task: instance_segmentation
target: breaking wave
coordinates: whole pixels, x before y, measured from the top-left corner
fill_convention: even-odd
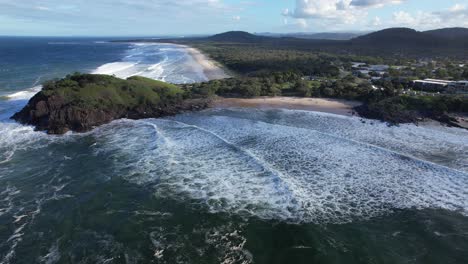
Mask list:
[[[107,74],[114,75],[121,78],[127,78],[136,75],[172,83],[187,83],[204,81],[208,78],[204,75],[202,67],[194,61],[185,48],[180,46],[168,44],[152,44],[136,43],[129,49],[122,60],[102,65],[92,72],[96,74]]]
[[[345,139],[341,135],[304,127],[291,127],[298,121],[290,118],[298,111],[276,111],[273,118],[266,120],[251,120],[252,116],[268,115],[267,111],[249,110],[234,110],[224,111],[211,110],[200,114],[188,114],[169,119],[153,119],[141,121],[119,121],[97,131],[103,142],[98,150],[112,153],[119,162],[115,166],[129,181],[154,186],[157,196],[178,199],[204,205],[212,212],[231,213],[246,217],[255,217],[294,222],[341,223],[371,218],[402,209],[412,209],[441,208],[466,214],[468,210],[468,175],[459,168],[451,168],[418,158],[409,151],[396,152],[398,144],[394,149],[359,140],[356,135]],[[300,112],[301,116],[317,123],[326,118],[334,124],[337,131],[350,130],[348,134],[378,133],[380,129],[365,130],[367,126],[357,119],[309,112]],[[432,141],[434,137],[424,139],[425,129],[414,126],[392,129],[393,135],[410,131],[412,136],[418,138],[414,146],[411,141],[406,141],[407,149],[415,148],[418,152],[423,140]],[[467,148],[466,135],[457,130],[447,129],[446,133],[451,135],[451,139],[440,137],[437,141],[454,141],[462,144],[461,148]],[[355,127],[350,129],[349,123],[355,123]],[[131,137],[137,130],[139,137]]]

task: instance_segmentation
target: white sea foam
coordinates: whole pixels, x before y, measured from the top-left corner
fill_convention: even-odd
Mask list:
[[[201,66],[197,64],[184,48],[176,45],[164,44],[136,43],[128,50],[122,61],[109,63],[103,65],[94,70],[93,73],[114,75],[121,78],[127,78],[136,75],[159,80],[175,83],[185,83],[201,81],[205,81],[206,77]]]
[[[53,243],[49,249],[48,253],[45,255],[40,257],[39,260],[42,263],[48,264],[52,264],[56,263],[60,260],[61,256],[59,249],[59,240],[58,240],[54,243]]]
[[[38,85],[40,86],[35,86],[31,88],[17,92],[4,96],[10,100],[27,100],[34,96],[37,93],[42,89],[42,86]]]
[[[133,66],[137,65],[137,63],[131,62],[112,62],[114,63],[110,63],[102,65],[92,72],[94,74],[104,74],[111,75],[113,74],[117,76],[117,77],[126,78],[130,76],[131,76],[131,71],[127,71],[130,69],[135,67]]]
[[[218,263],[228,264],[239,263],[248,264],[253,262],[252,255],[244,248],[247,240],[239,230],[241,227],[230,223],[215,227],[197,227],[193,229],[191,237],[184,235],[179,228],[163,227],[156,228],[153,232],[150,233],[150,238],[153,245],[153,257],[158,260],[158,263],[191,263],[195,261],[185,254],[187,243],[191,243],[190,238],[194,236],[200,236],[204,238],[205,245],[196,249],[201,257],[214,247],[216,251],[211,253],[216,257]],[[172,256],[177,256],[175,261]]]
[[[252,216],[268,219],[276,219],[295,222],[340,223],[387,214],[399,209],[411,209],[438,208],[468,213],[468,175],[458,169],[453,169],[413,157],[412,153],[405,152],[413,142],[418,142],[414,148],[419,149],[425,140],[443,142],[447,136],[425,138],[427,128],[411,127],[411,137],[399,137],[398,145],[406,140],[407,148],[397,152],[382,145],[356,140],[360,137],[343,138],[338,134],[293,126],[295,122],[289,114],[299,114],[293,112],[269,114],[276,124],[249,119],[256,115],[269,115],[261,111],[234,111],[229,117],[211,109],[205,113],[182,115],[170,120],[120,121],[126,123],[116,123],[98,132],[104,141],[100,146],[100,151],[111,151],[122,164],[116,164],[117,170],[126,172],[122,175],[131,181],[143,184],[155,184],[156,196],[167,197],[205,204],[210,211],[233,213],[248,217]],[[349,118],[318,115],[318,120],[327,120],[334,124],[336,130],[349,130]],[[376,127],[369,127],[357,120],[351,130],[358,130],[362,139],[367,134],[380,133]],[[447,129],[446,133],[452,136],[446,141],[467,144],[464,134]],[[392,136],[408,132],[409,127],[391,128]],[[311,121],[315,113],[300,112]],[[128,138],[137,131],[140,137]],[[458,153],[465,158],[467,153]],[[383,132],[378,136],[384,139]]]
[[[320,113],[296,110],[249,111],[244,109],[235,109],[234,111],[224,110],[216,110],[217,114],[253,120],[257,120],[274,124],[284,125],[293,128],[303,128],[343,138],[378,146],[408,155],[431,161],[460,170],[468,171],[468,131],[463,129],[453,128],[447,128],[439,126],[430,127],[428,126],[416,126],[412,124],[405,124],[389,127],[387,124],[372,120],[367,120],[356,117],[349,117],[325,113]],[[274,118],[277,116],[281,118]]]
[[[14,261],[18,256],[16,251],[23,241],[29,227],[34,222],[36,217],[41,213],[42,206],[49,201],[67,198],[71,196],[64,193],[64,189],[69,183],[69,178],[63,176],[63,171],[52,170],[49,172],[47,171],[43,172],[51,178],[43,184],[38,184],[35,190],[28,189],[28,191],[23,191],[20,183],[18,187],[9,185],[4,188],[0,188],[0,217],[2,217],[2,221],[11,221],[11,225],[14,226],[14,230],[9,236],[7,240],[2,243],[2,247],[9,250],[6,254],[0,257],[0,264],[16,263]],[[60,256],[56,245],[52,245],[48,254],[38,260],[44,263],[55,263]],[[60,167],[59,163],[56,167]]]

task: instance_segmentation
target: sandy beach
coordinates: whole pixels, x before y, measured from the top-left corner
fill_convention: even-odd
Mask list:
[[[198,49],[186,46],[184,46],[197,63],[203,67],[204,73],[206,77],[210,80],[222,79],[231,77],[221,68],[221,67],[216,64],[218,63],[209,58],[204,54],[200,51]]]
[[[256,98],[218,98],[214,103],[213,107],[221,108],[230,107],[264,108],[277,108],[290,109],[314,111],[348,116],[357,115],[353,110],[353,107],[360,105],[362,103],[355,101],[341,100],[335,99],[313,98],[285,97],[258,97]]]

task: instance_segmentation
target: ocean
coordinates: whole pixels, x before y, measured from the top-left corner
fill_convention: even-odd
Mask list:
[[[64,76],[75,71],[108,74],[124,77],[139,75],[174,83],[187,83],[207,80],[202,70],[182,48],[167,44],[141,44],[109,43],[107,39],[0,38],[0,263],[347,263],[468,263],[468,134],[466,130],[436,126],[403,125],[393,128],[379,122],[330,114],[296,110],[219,108],[158,119],[118,120],[83,134],[69,133],[62,136],[53,136],[13,122],[9,117],[24,106],[43,81]]]

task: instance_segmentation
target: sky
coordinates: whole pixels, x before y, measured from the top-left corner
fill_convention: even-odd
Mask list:
[[[212,34],[233,30],[241,30],[251,32],[274,32],[278,33],[297,32],[337,32],[372,31],[392,27],[408,27],[420,30],[448,27],[468,27],[468,0],[0,0],[0,35],[45,36],[146,36]]]

